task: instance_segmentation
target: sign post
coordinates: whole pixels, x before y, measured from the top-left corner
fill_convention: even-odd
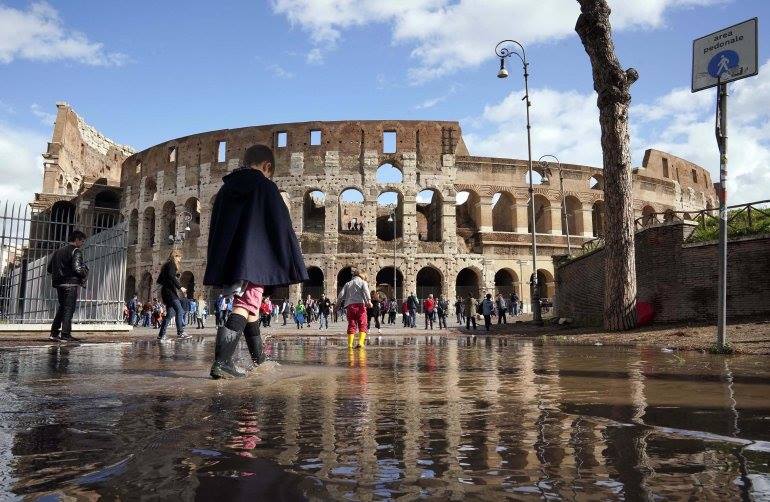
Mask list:
[[[758,71],[757,28],[757,17],[693,40],[692,93],[717,86],[716,122],[715,133],[720,156],[719,211],[719,241],[718,288],[717,294],[718,304],[717,348],[722,351],[727,344],[726,316],[727,292],[727,113],[727,84],[732,81],[756,75]]]

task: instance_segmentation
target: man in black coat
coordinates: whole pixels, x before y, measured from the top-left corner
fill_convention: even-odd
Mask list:
[[[47,266],[47,272],[52,275],[52,286],[57,289],[58,307],[51,328],[50,338],[55,341],[79,341],[71,335],[72,318],[76,307],[78,288],[85,285],[85,281],[88,273],[88,268],[83,262],[82,247],[86,238],[83,232],[76,230],[69,235],[68,244],[55,251],[49,260]]]
[[[223,177],[223,184],[216,197],[212,210],[208,243],[207,266],[203,284],[223,289],[226,295],[234,295],[233,309],[225,324],[217,332],[214,364],[211,369],[212,379],[244,376],[231,362],[241,334],[244,333],[252,360],[257,365],[264,360],[259,329],[259,311],[265,287],[280,286],[307,281],[308,277],[300,247],[293,229],[289,213],[276,185],[270,180],[274,171],[274,157],[271,149],[263,145],[253,145],[245,151],[243,166]]]

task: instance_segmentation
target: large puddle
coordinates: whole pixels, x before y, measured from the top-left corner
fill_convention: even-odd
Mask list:
[[[267,343],[274,360],[243,381],[212,381],[206,377],[214,348],[211,339],[159,346],[153,342],[50,347],[0,351],[0,490],[3,498],[92,499],[251,500],[430,498],[460,500],[513,499],[648,500],[660,499],[763,500],[770,494],[770,375],[765,356],[721,357],[624,348],[545,346],[499,339],[437,338],[386,339],[364,351],[348,351],[342,339],[294,340]]]

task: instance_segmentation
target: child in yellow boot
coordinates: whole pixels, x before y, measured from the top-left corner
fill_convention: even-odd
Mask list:
[[[366,281],[366,273],[357,269],[352,269],[353,278],[344,285],[338,297],[338,307],[343,305],[346,309],[346,315],[348,323],[347,333],[348,349],[354,348],[355,334],[359,333],[359,347],[364,347],[367,328],[367,306],[371,306],[371,299],[368,285]]]

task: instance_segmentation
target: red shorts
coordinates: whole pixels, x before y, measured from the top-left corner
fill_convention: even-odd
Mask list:
[[[368,328],[367,309],[365,304],[362,303],[358,304],[351,304],[346,307],[346,314],[348,325],[347,334],[355,334],[359,332],[366,333]]]
[[[233,308],[242,308],[248,311],[250,315],[259,315],[260,308],[264,291],[264,287],[253,284],[249,282],[246,282],[240,295],[234,295]]]

